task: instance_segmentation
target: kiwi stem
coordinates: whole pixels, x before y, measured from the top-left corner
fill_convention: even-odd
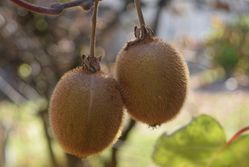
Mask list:
[[[154,34],[151,28],[147,27],[146,26],[142,10],[141,5],[141,0],[134,0],[135,7],[137,11],[137,14],[139,19],[140,27],[135,26],[134,31],[134,36],[137,38],[133,41],[128,42],[125,48],[126,51],[129,47],[141,42],[144,42],[144,40],[149,40],[147,39],[151,40],[151,39],[154,35]]]
[[[83,55],[82,56],[82,64],[83,68],[89,71],[90,72],[94,73],[100,71],[100,65],[101,57],[99,57],[99,58],[95,56],[96,40],[96,27],[97,23],[98,7],[99,1],[102,1],[100,0],[92,0],[94,1],[94,5],[92,17],[92,25],[91,29],[90,44],[90,52],[89,56]]]
[[[96,30],[97,20],[98,8],[99,0],[95,0],[94,5],[93,13],[92,18],[92,28],[91,32],[90,45],[90,57],[94,57],[95,55],[96,39]]]
[[[140,24],[140,28],[145,27],[145,22],[142,10],[141,5],[141,1],[139,0],[134,0],[134,2],[137,12]]]

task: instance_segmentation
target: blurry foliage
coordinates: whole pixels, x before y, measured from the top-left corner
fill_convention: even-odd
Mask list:
[[[224,25],[222,24],[218,27],[214,35],[208,40],[207,45],[209,49],[210,53],[212,57],[213,64],[220,66],[224,69],[226,76],[228,77],[232,75],[236,72],[249,75],[249,18],[247,17],[240,17],[239,20],[234,23],[228,23]]]
[[[201,115],[193,120],[190,124],[183,128],[170,135],[166,134],[162,135],[158,140],[156,144],[155,149],[153,156],[155,163],[163,167],[177,167],[181,166],[188,167],[198,167],[202,166],[217,167],[233,167],[237,166],[242,167],[247,167],[249,163],[249,149],[248,151],[249,143],[249,135],[243,136],[236,141],[229,145],[226,144],[226,138],[225,133],[223,129],[219,123],[211,117],[205,115]]]

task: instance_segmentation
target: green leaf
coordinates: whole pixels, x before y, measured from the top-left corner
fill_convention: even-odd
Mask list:
[[[156,144],[153,156],[155,163],[163,167],[201,167],[205,166],[210,163],[210,157],[219,150],[226,144],[226,139],[224,131],[220,124],[216,120],[209,116],[205,115],[202,115],[197,118],[193,119],[191,123],[185,127],[170,135],[164,134],[160,137]]]
[[[212,167],[248,167],[249,165],[249,135],[245,135],[247,136],[242,136],[239,138],[234,142],[220,151],[217,152],[215,156],[213,156],[213,157],[210,162],[211,162],[209,166]]]

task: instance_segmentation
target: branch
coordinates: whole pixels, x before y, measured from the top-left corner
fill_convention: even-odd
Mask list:
[[[56,159],[55,154],[52,147],[52,143],[49,133],[48,129],[48,125],[47,120],[49,119],[45,117],[47,117],[46,113],[47,115],[48,111],[46,110],[42,111],[41,111],[38,113],[41,119],[43,126],[44,133],[47,144],[48,149],[50,157],[52,167],[59,167],[58,163]]]
[[[124,145],[127,140],[129,136],[131,131],[133,130],[136,125],[136,121],[130,118],[129,122],[126,128],[123,133],[119,139],[118,143],[117,145],[112,147],[111,159],[107,162],[105,166],[108,167],[117,167],[118,165],[118,154],[120,150],[120,148]]]
[[[36,5],[33,4],[23,0],[10,0],[18,6],[28,10],[32,12],[39,13],[37,14],[52,15],[58,15],[62,13],[64,9],[70,8],[73,7],[80,6],[84,9],[87,10],[91,8],[93,4],[93,0],[75,0],[70,2],[62,3],[58,3],[54,4],[49,7],[43,7]]]
[[[157,33],[159,24],[163,10],[164,7],[169,5],[172,0],[159,0],[157,6],[158,7],[154,21],[153,26],[152,24],[152,29],[156,35]]]

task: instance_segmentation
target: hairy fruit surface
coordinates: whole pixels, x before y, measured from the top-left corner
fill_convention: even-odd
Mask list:
[[[168,121],[177,115],[184,103],[187,92],[188,84],[188,69],[181,55],[170,45],[158,38],[154,37],[150,37],[139,41],[136,41],[130,45],[128,45],[121,50],[118,56],[116,70],[117,79],[120,85],[121,93],[124,102],[130,115],[136,119],[152,126],[156,126]]]
[[[63,148],[66,152],[82,158],[100,152],[114,142],[118,135],[122,120],[122,114],[123,104],[118,86],[115,80],[107,76],[101,72],[92,73],[87,71],[82,68],[77,68],[65,74],[57,84],[50,101],[50,122],[55,136]]]

